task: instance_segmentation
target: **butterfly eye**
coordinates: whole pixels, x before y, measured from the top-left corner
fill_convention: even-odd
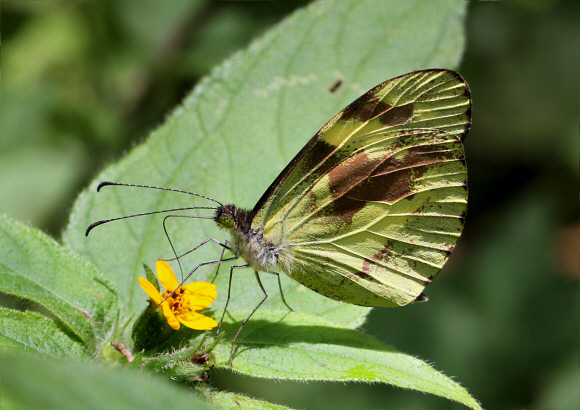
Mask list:
[[[220,227],[230,230],[235,229],[235,207],[232,205],[225,205],[227,206],[218,207],[214,219]]]
[[[222,214],[219,219],[219,224],[223,227],[227,229],[233,229],[235,226],[235,224],[233,216],[228,214]]]

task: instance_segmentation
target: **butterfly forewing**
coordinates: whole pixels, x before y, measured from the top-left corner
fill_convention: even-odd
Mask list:
[[[388,81],[372,89],[343,110],[318,132],[280,175],[255,207],[252,228],[263,232],[264,239],[287,249],[294,258],[285,273],[311,289],[337,300],[368,306],[400,306],[415,300],[429,281],[441,269],[461,233],[467,200],[467,178],[462,140],[470,124],[470,97],[467,85],[457,73],[445,70],[417,71]]]

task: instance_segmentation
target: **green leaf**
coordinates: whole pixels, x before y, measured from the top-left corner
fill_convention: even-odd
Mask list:
[[[220,392],[209,395],[210,403],[217,408],[225,408],[232,409],[236,408],[245,409],[278,410],[290,410],[288,406],[279,405],[251,398],[240,394]]]
[[[237,340],[234,351],[233,367],[229,367],[229,360],[231,343],[220,343],[214,351],[216,358],[216,367],[226,368],[246,375],[271,379],[335,381],[380,382],[433,394],[460,402],[474,409],[481,409],[479,403],[459,384],[419,359],[401,352],[365,334],[331,322],[318,316],[301,313],[278,312],[263,310],[255,313],[245,326]],[[231,339],[250,312],[229,311],[223,326],[227,341]]]
[[[212,202],[187,195],[154,190],[122,187],[104,187],[98,195],[95,186],[103,180],[147,184],[193,191],[244,207],[252,207],[276,176],[305,143],[337,112],[361,94],[382,81],[409,71],[430,67],[456,67],[460,59],[464,42],[463,29],[464,1],[426,2],[328,0],[316,2],[296,12],[251,44],[248,49],[232,56],[203,80],[147,141],[118,163],[107,168],[78,199],[64,235],[65,242],[101,269],[120,288],[122,317],[128,317],[144,308],[147,299],[137,283],[137,277],[142,274],[141,263],[152,264],[158,258],[170,258],[174,256],[163,230],[161,215],[132,218],[97,227],[87,239],[84,234],[89,224],[98,220],[142,212],[189,206],[212,206]],[[353,327],[361,325],[370,309],[340,303],[323,297],[284,277],[282,283],[289,304],[296,310],[323,315],[334,321]],[[167,223],[169,234],[180,255],[211,236],[225,242],[227,238],[211,221],[170,218]],[[251,272],[235,272],[230,307],[236,309],[254,308],[263,296]],[[199,263],[218,259],[222,248],[211,242],[182,259],[185,275]],[[263,308],[283,308],[274,276],[263,281],[270,295]],[[217,281],[220,294],[213,308],[218,309],[225,303],[229,268],[223,266]],[[215,267],[204,266],[192,276],[192,280],[203,280],[213,275]],[[328,90],[339,78],[343,84],[335,93]],[[200,210],[189,214],[212,216],[211,210]]]
[[[142,264],[145,271],[145,277],[154,287],[157,291],[161,293],[162,292],[161,287],[161,286],[157,277],[153,271],[146,264]]]
[[[0,352],[13,349],[21,351],[26,350],[56,357],[74,357],[79,358],[83,355],[85,346],[61,324],[37,313],[30,311],[22,312],[4,308],[0,308]]]
[[[74,341],[80,341],[88,348],[94,350],[99,341],[111,327],[117,314],[116,293],[113,286],[92,266],[41,232],[0,214],[0,291],[35,302],[48,310],[55,318],[56,325]],[[46,329],[46,324],[30,317],[25,325],[40,326],[27,329],[24,325],[20,326],[21,334],[20,340],[24,340],[30,331],[41,333]],[[18,326],[12,326],[13,332]]]
[[[37,357],[21,355],[22,356],[0,356],[0,367],[2,378],[0,389],[3,398],[7,396],[11,400],[28,408],[129,409],[143,409],[182,408],[209,409],[210,407],[199,398],[163,379],[129,370],[117,368],[109,368],[85,362],[42,360]]]

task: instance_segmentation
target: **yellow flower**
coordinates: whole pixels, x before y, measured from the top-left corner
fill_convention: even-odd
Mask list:
[[[158,306],[161,305],[162,311],[169,325],[175,330],[179,329],[180,323],[193,329],[202,330],[206,330],[211,329],[218,325],[214,319],[195,312],[204,309],[211,305],[217,296],[216,284],[201,282],[192,283],[179,286],[179,282],[169,264],[163,260],[158,260],[156,264],[156,269],[158,277],[165,290],[163,295],[145,278],[139,277],[140,285],[147,294]]]

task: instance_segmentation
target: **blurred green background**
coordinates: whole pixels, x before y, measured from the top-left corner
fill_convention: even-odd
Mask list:
[[[428,289],[431,302],[393,310],[373,310],[364,328],[365,332],[429,362],[467,388],[488,409],[579,408],[579,212],[578,208],[580,103],[580,1],[471,1],[466,20],[467,47],[459,71],[470,84],[473,96],[473,127],[466,141],[470,188],[469,209],[464,235],[445,270]],[[104,166],[117,160],[152,131],[205,73],[307,1],[247,2],[158,1],[32,2],[3,1],[2,8],[2,114],[0,140],[0,210],[31,224],[59,238],[75,197]],[[462,408],[442,399],[380,385],[268,382],[215,371],[211,378],[214,387],[241,392],[295,408]]]

